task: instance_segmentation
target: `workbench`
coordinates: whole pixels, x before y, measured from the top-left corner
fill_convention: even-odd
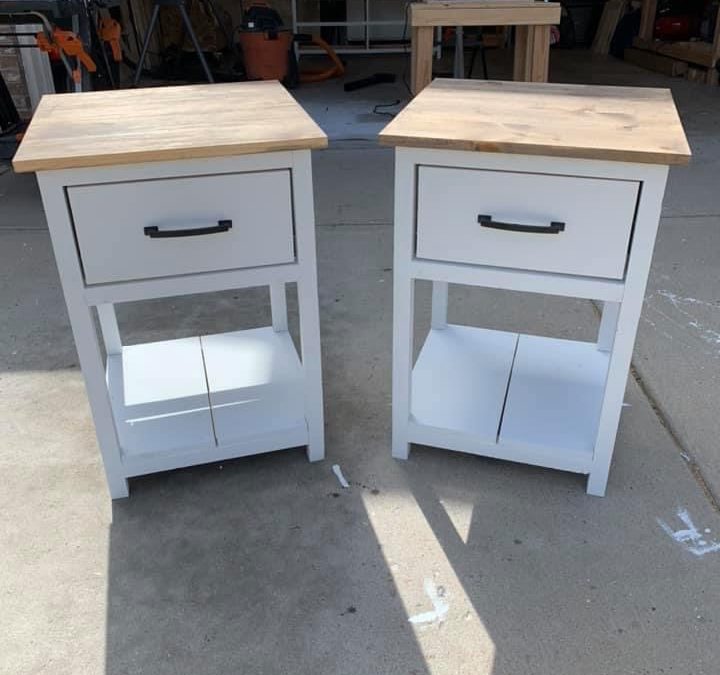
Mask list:
[[[441,26],[515,26],[514,79],[520,81],[546,82],[548,78],[550,39],[550,27],[560,22],[561,6],[556,2],[536,2],[525,0],[491,0],[487,2],[419,2],[410,4],[411,46],[411,89],[415,96],[432,81],[433,36],[435,28]]]
[[[688,163],[690,151],[669,90],[439,79],[423,90],[380,134],[382,144],[395,146],[393,389],[392,454],[407,459],[411,442],[589,475],[587,492],[599,496],[605,491],[660,214],[669,165]],[[602,317],[596,342],[587,342],[447,323],[448,283],[595,300],[603,303]],[[414,289],[416,280],[433,281],[431,327],[413,368]]]
[[[310,150],[327,146],[326,136],[278,82],[253,82],[44,96],[13,162],[16,172],[36,172],[112,498],[128,496],[128,477],[284,448],[306,446],[310,461],[324,456],[323,413],[313,200]],[[117,303],[259,286],[269,287],[272,326],[124,346],[114,307]],[[296,283],[299,311],[300,357],[288,329],[285,288],[288,283]]]

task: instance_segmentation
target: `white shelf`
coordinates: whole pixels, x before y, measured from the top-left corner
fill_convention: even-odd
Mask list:
[[[269,327],[203,337],[201,341],[205,363],[213,420],[218,446],[241,442],[250,437],[262,436],[280,431],[294,430],[307,435],[304,407],[302,367],[292,340],[287,332],[277,332]]]
[[[542,465],[580,471],[588,470],[592,458],[609,361],[609,354],[598,350],[594,343],[581,342],[526,335],[520,335],[509,387],[499,442],[519,452],[537,452],[545,458]],[[559,466],[554,464],[555,457]]]
[[[449,324],[447,328],[430,330],[413,371],[411,406],[412,419],[416,424],[440,430],[452,430],[471,435],[479,441],[486,443],[496,442],[517,340],[516,334]]]
[[[413,370],[409,438],[411,442],[581,473],[589,473],[609,360],[608,354],[598,351],[594,344],[452,325],[430,331]]]
[[[108,356],[107,381],[124,465],[128,476],[307,444],[308,438],[303,395],[303,370],[293,343],[287,332],[275,332],[270,326],[244,331],[122,347],[122,353]]]

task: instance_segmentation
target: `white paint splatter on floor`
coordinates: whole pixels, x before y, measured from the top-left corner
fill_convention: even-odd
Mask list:
[[[657,517],[657,521],[661,528],[676,542],[688,551],[697,557],[701,557],[708,553],[716,552],[720,551],[720,542],[716,541],[708,541],[694,524],[688,510],[683,508],[678,508],[676,515],[679,520],[686,526],[678,530],[675,530],[663,520]],[[707,535],[712,531],[708,528],[704,528],[704,534]]]
[[[437,587],[431,579],[427,578],[424,582],[424,589],[433,606],[432,610],[414,615],[408,618],[410,623],[418,625],[436,623],[442,623],[445,619],[449,610],[449,605],[446,601],[444,587]]]

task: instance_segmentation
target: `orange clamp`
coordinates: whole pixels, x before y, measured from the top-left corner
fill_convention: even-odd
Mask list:
[[[99,27],[99,33],[102,40],[110,45],[114,61],[118,63],[122,61],[122,54],[120,41],[121,35],[121,26],[116,20],[109,18],[102,18]]]
[[[97,69],[95,62],[85,50],[81,41],[72,31],[64,30],[54,27],[51,40],[42,32],[36,36],[37,45],[41,50],[49,53],[51,57],[58,57],[60,52],[78,59],[78,64],[82,64],[89,72],[95,72]],[[79,66],[72,70],[72,77],[75,82],[80,82],[81,76]]]

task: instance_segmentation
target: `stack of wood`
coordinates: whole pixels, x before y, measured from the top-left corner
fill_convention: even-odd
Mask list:
[[[607,0],[604,7],[592,45],[591,50],[594,54],[605,55],[609,54],[610,45],[615,32],[620,21],[625,14],[627,9],[628,0]]]

